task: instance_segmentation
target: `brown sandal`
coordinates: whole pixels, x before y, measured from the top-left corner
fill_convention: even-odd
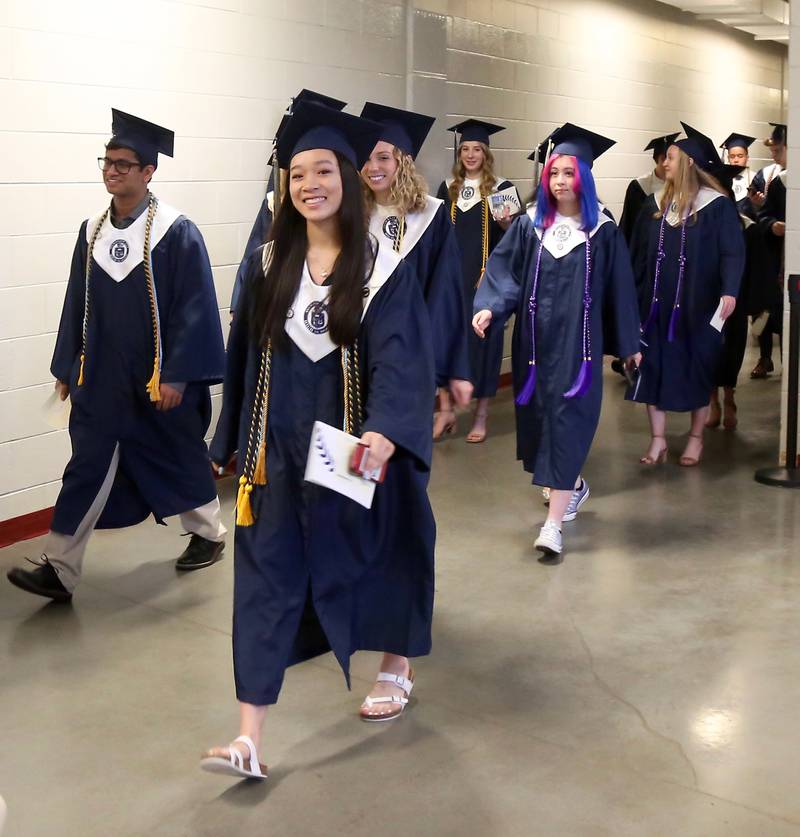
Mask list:
[[[666,441],[666,437],[656,435],[651,437],[651,439],[663,439],[665,443],[663,449],[654,457],[646,454],[640,458],[640,464],[650,466],[666,464],[668,453],[668,446]]]
[[[684,467],[693,467],[698,465],[701,459],[703,450],[703,437],[698,435],[689,433],[688,436],[700,440],[700,449],[697,458],[686,456],[685,453],[679,458],[679,464]]]

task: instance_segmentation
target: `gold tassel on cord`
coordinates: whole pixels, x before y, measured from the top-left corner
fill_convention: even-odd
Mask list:
[[[77,385],[79,386],[83,385],[84,381],[84,373],[85,353],[81,353],[80,358],[79,377],[78,375]]]
[[[236,510],[236,525],[244,527],[253,525],[254,521],[251,504],[251,495],[253,487],[245,475],[241,475],[239,482],[239,487],[237,495]]]
[[[266,446],[263,441],[260,446],[253,477],[253,484],[262,486],[267,484],[266,464]]]
[[[155,359],[153,374],[145,389],[149,394],[151,402],[157,402],[161,400],[160,391],[160,374],[158,358]]]

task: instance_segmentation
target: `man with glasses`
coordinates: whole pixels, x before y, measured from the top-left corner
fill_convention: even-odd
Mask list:
[[[51,368],[61,400],[71,399],[70,434],[73,454],[66,468],[44,552],[35,569],[14,568],[8,574],[9,581],[25,591],[60,601],[69,601],[80,577],[83,555],[93,529],[134,525],[152,514],[158,522],[177,514],[192,539],[176,563],[177,570],[194,570],[214,564],[224,548],[225,531],[204,437],[211,418],[210,384],[221,382],[224,370],[224,346],[209,257],[200,232],[190,220],[156,198],[148,189],[161,153],[173,156],[174,133],[149,122],[113,109],[112,137],[98,161],[111,202],[103,212],[82,224],[75,250]]]

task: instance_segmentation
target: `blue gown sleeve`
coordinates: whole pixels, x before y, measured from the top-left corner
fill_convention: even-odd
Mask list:
[[[526,283],[523,270],[527,243],[531,234],[535,235],[531,221],[526,214],[516,218],[488,259],[485,272],[475,296],[473,304],[473,314],[485,309],[491,310],[493,317],[491,328],[502,327],[516,309],[519,301],[519,296]]]
[[[256,276],[264,277],[261,268],[261,252],[260,248],[251,254],[245,265],[244,275],[239,312],[232,321],[227,344],[222,404],[220,413],[209,450],[212,461],[220,465],[226,465],[237,450],[240,420],[244,400],[248,352],[250,340],[249,302]]]
[[[243,286],[245,282],[248,263],[251,254],[265,242],[272,223],[272,213],[269,209],[267,199],[265,195],[255,220],[245,247],[243,256],[235,278],[230,305],[231,314],[234,313],[239,301]]]
[[[72,369],[81,349],[85,296],[85,269],[88,246],[86,239],[86,230],[88,222],[84,222],[81,226],[74,249],[66,292],[53,356],[50,369],[54,377],[61,382],[70,383]]]
[[[188,382],[218,383],[222,380],[225,366],[224,347],[219,312],[210,261],[203,238],[194,223],[184,218],[177,222],[170,231],[169,280],[172,292],[168,311],[162,313],[161,328],[164,354],[160,380],[166,382]]]
[[[721,282],[721,295],[727,295],[738,298],[745,264],[745,246],[743,230],[735,204],[729,199],[718,200],[721,206],[719,223],[717,227],[718,233],[719,267]]]
[[[446,205],[449,205],[449,196],[446,181],[442,181],[438,189],[436,196],[439,199],[445,201]]]
[[[640,327],[637,294],[629,253],[622,231],[614,227],[609,239],[608,265],[610,269],[606,291],[603,317],[605,337],[604,354],[626,358],[639,351],[640,335]]]
[[[366,333],[368,367],[365,372],[368,382],[365,415],[362,432],[377,432],[414,457],[425,470],[429,469],[432,452],[431,414],[435,387],[434,367],[429,319],[420,288],[415,276],[405,263],[401,263],[380,290],[368,309],[363,327]]]
[[[437,386],[446,386],[450,380],[469,380],[471,374],[468,351],[467,323],[464,314],[466,308],[461,271],[461,257],[454,228],[443,204],[431,223],[431,245],[435,251],[432,255],[432,269],[426,283],[427,292],[426,301],[431,321]]]

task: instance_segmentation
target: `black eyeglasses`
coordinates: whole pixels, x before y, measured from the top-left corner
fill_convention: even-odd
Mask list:
[[[123,159],[119,160],[113,160],[107,157],[98,157],[97,160],[100,170],[104,172],[110,171],[112,167],[116,169],[118,173],[123,175],[128,174],[133,166],[142,167],[142,165],[138,163]]]

